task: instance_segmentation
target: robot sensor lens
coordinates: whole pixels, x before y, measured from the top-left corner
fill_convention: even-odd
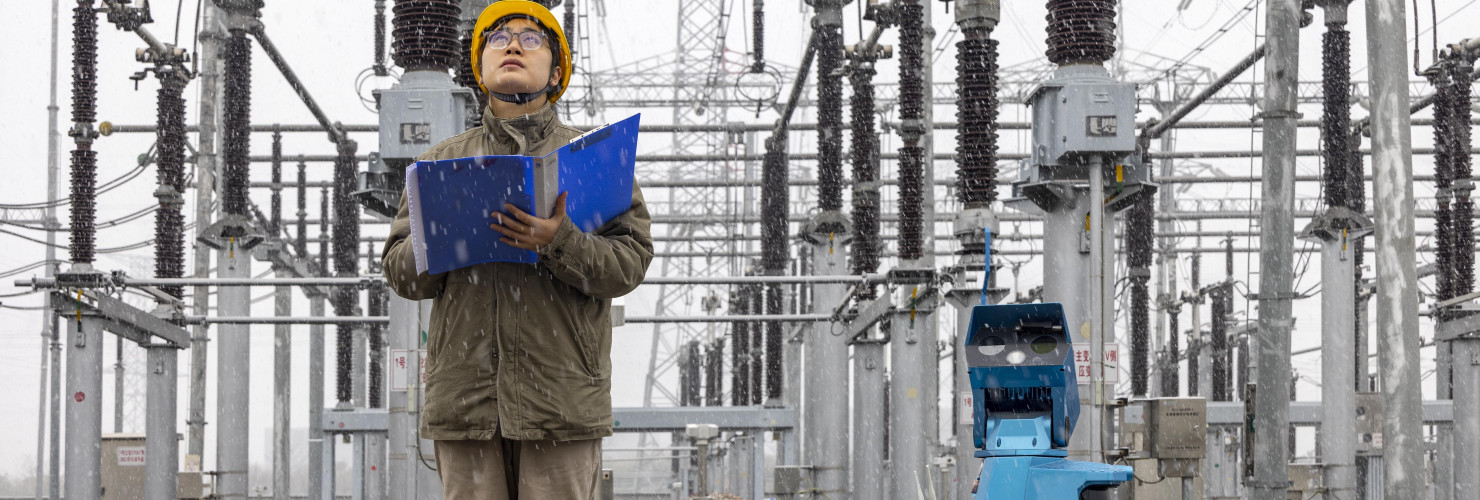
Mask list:
[[[1054,351],[1057,345],[1057,340],[1053,337],[1044,335],[1033,340],[1030,347],[1033,352],[1037,354],[1048,354]]]
[[[985,339],[982,345],[978,346],[979,352],[984,355],[990,356],[999,354],[1005,350],[1005,341],[1003,338],[996,336],[992,336]]]

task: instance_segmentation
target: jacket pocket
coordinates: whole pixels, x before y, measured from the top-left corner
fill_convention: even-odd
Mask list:
[[[583,367],[587,375],[596,379],[608,379],[611,373],[610,353],[611,330],[609,318],[610,309],[607,301],[582,295],[583,306],[581,310],[577,339]]]

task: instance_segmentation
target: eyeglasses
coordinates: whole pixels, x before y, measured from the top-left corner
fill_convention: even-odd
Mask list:
[[[505,50],[513,41],[517,37],[519,45],[523,50],[532,51],[541,48],[546,40],[546,35],[538,31],[532,30],[523,31],[516,34],[503,29],[490,32],[485,39],[485,47],[494,50]]]

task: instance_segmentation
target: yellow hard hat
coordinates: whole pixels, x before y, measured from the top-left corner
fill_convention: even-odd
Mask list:
[[[471,64],[474,76],[481,90],[489,92],[481,80],[481,73],[479,69],[482,47],[484,41],[483,32],[501,19],[511,15],[526,15],[535,20],[544,27],[554,32],[559,44],[561,57],[559,63],[562,73],[559,88],[547,99],[551,103],[556,102],[568,86],[572,71],[571,51],[565,33],[555,16],[545,7],[535,2],[526,0],[503,0],[494,2],[484,9],[477,20],[472,33],[471,48]]]

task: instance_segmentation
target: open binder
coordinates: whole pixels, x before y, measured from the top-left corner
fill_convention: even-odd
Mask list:
[[[581,231],[589,233],[630,208],[633,188],[639,114],[587,133],[543,157],[509,155],[481,156],[433,161],[418,161],[406,169],[406,185],[413,250],[418,272],[436,274],[487,262],[537,263],[537,254],[499,242],[501,234],[491,228],[493,212],[503,212],[505,202],[544,219],[554,213],[554,203],[561,192],[566,192],[566,214]]]

